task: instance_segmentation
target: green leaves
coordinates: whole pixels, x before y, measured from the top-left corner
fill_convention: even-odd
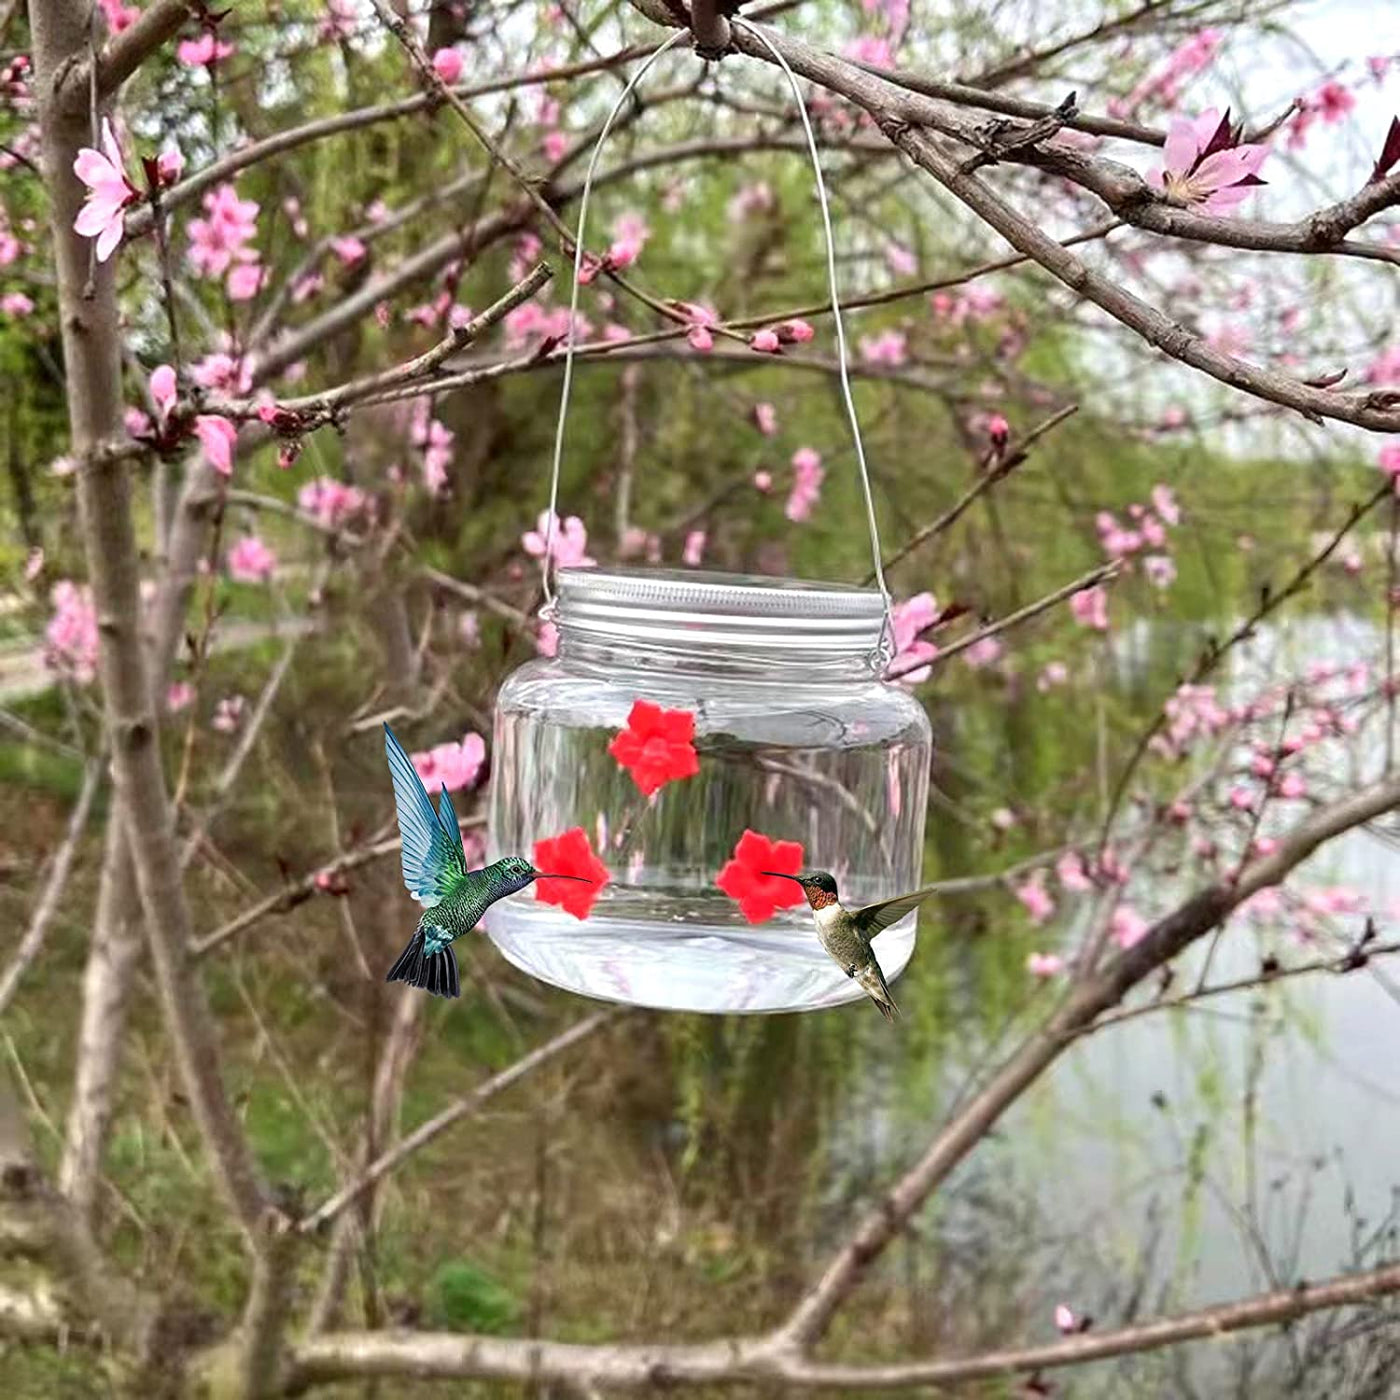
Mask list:
[[[440,1266],[428,1285],[428,1310],[434,1324],[454,1330],[492,1334],[508,1332],[520,1315],[521,1304],[514,1294],[468,1259],[457,1259]]]

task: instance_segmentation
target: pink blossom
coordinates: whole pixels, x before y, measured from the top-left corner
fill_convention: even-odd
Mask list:
[[[541,141],[541,148],[546,160],[553,164],[560,162],[568,152],[569,146],[568,138],[564,130],[557,129],[546,132]]]
[[[205,195],[202,202],[206,217],[190,220],[188,227],[190,243],[188,259],[198,275],[209,277],[222,277],[235,262],[257,262],[257,252],[246,245],[256,235],[256,221],[260,206],[256,201],[240,199],[233,184],[224,183]]]
[[[189,67],[213,67],[234,53],[234,45],[220,40],[212,30],[204,30],[197,39],[181,41],[177,46],[176,57],[180,63]]]
[[[368,252],[367,245],[360,239],[353,236],[342,236],[330,239],[330,248],[345,266],[350,266],[364,258]]]
[[[1181,516],[1179,508],[1171,488],[1163,484],[1157,484],[1152,488],[1151,499],[1153,508],[1164,523],[1173,527],[1179,524]]]
[[[905,246],[896,242],[886,243],[884,251],[885,263],[896,276],[911,276],[917,271],[918,261],[914,254]]]
[[[237,729],[241,721],[245,703],[244,697],[238,693],[220,699],[216,705],[215,713],[211,721],[212,727],[219,732],[231,733]]]
[[[120,242],[124,233],[124,211],[141,198],[139,192],[126,177],[122,154],[109,119],[104,118],[101,125],[101,152],[88,147],[81,148],[74,162],[74,172],[87,189],[85,201],[74,222],[74,231],[85,236],[96,238],[96,257],[99,262],[106,262]]]
[[[230,301],[241,302],[250,300],[257,294],[265,279],[265,269],[257,263],[245,262],[233,265],[227,274],[226,288]]]
[[[1083,858],[1078,852],[1071,851],[1065,853],[1056,861],[1055,872],[1061,886],[1066,892],[1083,893],[1093,890],[1093,883],[1088,874]]]
[[[1317,92],[1314,99],[1319,113],[1324,121],[1331,124],[1341,121],[1356,106],[1356,99],[1350,90],[1336,80],[1329,80]]]
[[[860,35],[843,48],[843,56],[857,63],[877,68],[888,69],[895,67],[889,40],[873,35]]]
[[[1040,978],[1048,978],[1060,975],[1066,969],[1062,956],[1051,953],[1033,952],[1027,957],[1026,968],[1031,975]]]
[[[912,686],[927,680],[931,674],[931,665],[920,665],[912,670],[906,669],[914,664],[933,660],[939,651],[935,644],[922,638],[920,634],[934,623],[940,613],[933,593],[924,592],[896,604],[892,611],[892,626],[895,655],[889,667],[901,683]]]
[[[775,353],[781,348],[777,333],[770,329],[762,329],[752,335],[749,342],[750,348],[756,351],[770,353]]]
[[[172,714],[177,713],[187,708],[195,700],[195,691],[193,686],[185,681],[177,681],[171,683],[167,688],[165,700],[166,708]]]
[[[238,430],[231,421],[219,415],[198,415],[194,422],[194,433],[200,442],[206,459],[217,472],[226,477],[231,475],[233,452]]]
[[[276,556],[259,537],[250,535],[239,539],[228,553],[227,564],[230,575],[235,581],[249,583],[269,582],[276,567]]]
[[[213,352],[189,368],[191,377],[200,387],[227,392],[247,393],[252,387],[252,368],[246,359],[221,352]]]
[[[1121,904],[1114,909],[1109,924],[1110,935],[1121,949],[1127,950],[1139,942],[1148,933],[1149,925],[1131,905]]]
[[[1295,800],[1300,799],[1306,795],[1308,790],[1308,785],[1303,775],[1295,771],[1289,771],[1281,776],[1275,788],[1280,799]]]
[[[940,292],[930,296],[930,306],[936,318],[947,320],[952,326],[961,326],[967,321],[978,322],[986,320],[1002,309],[1004,299],[995,290],[974,284],[958,293]]]
[[[794,473],[794,481],[785,508],[786,517],[796,523],[809,518],[812,509],[819,499],[823,479],[825,474],[820,455],[813,448],[803,447],[795,452],[791,460]]]
[[[1168,105],[1176,102],[1182,81],[1208,66],[1223,39],[1222,31],[1207,27],[1182,43],[1170,54],[1160,69],[1146,77],[1121,103],[1111,104],[1114,115],[1127,116],[1148,99],[1159,98]]]
[[[894,367],[904,364],[907,359],[907,340],[903,333],[895,329],[889,329],[873,336],[863,337],[860,342],[860,349],[863,359],[870,364],[880,364]]]
[[[963,662],[972,669],[983,669],[996,663],[1004,655],[1004,646],[1000,639],[994,636],[984,638],[973,644],[962,653]]]
[[[534,301],[523,304],[507,315],[504,321],[506,344],[511,349],[521,348],[532,339],[561,341],[571,334],[570,314],[567,308],[546,309]],[[587,318],[580,313],[572,320],[572,333],[576,342],[587,339],[592,328]]]
[[[1008,444],[1011,430],[1008,420],[1000,413],[994,413],[987,416],[983,425],[995,452],[1001,454]]]
[[[149,378],[149,391],[162,420],[166,419],[177,401],[178,393],[175,370],[170,366],[163,364],[156,367]]]
[[[1001,832],[1009,831],[1019,823],[1016,816],[1009,808],[1000,807],[991,812],[990,821],[995,829]]]
[[[294,304],[299,304],[318,294],[324,286],[324,278],[321,273],[313,271],[304,274],[294,279],[291,285],[291,299]]]
[[[1367,381],[1373,383],[1400,383],[1400,341],[1384,349],[1368,366],[1366,372]]]
[[[444,47],[436,50],[432,57],[432,66],[438,77],[447,85],[455,85],[460,81],[464,66],[464,58],[456,48]]]
[[[326,529],[339,529],[350,519],[366,509],[369,500],[360,489],[326,476],[302,485],[298,494],[298,505],[301,510],[314,518]]]
[[[802,319],[792,319],[779,324],[776,329],[782,341],[800,344],[809,343],[815,336],[814,328],[806,321]]]
[[[468,732],[461,742],[440,744],[429,750],[411,754],[411,760],[429,794],[435,794],[445,789],[450,792],[472,785],[479,775],[485,761],[486,751],[484,739],[478,733]]]
[[[326,16],[322,19],[318,28],[318,34],[321,39],[335,42],[352,37],[355,32],[357,17],[355,0],[326,0]]]
[[[19,319],[26,317],[33,312],[35,303],[23,292],[13,291],[0,296],[0,313]]]
[[[139,7],[126,5],[120,0],[98,0],[98,7],[102,10],[109,32],[114,35],[120,33],[140,18],[142,12]]]
[[[631,525],[623,530],[618,546],[619,555],[624,559],[637,558],[647,551],[651,536],[643,527]]]
[[[1045,693],[1066,683],[1069,676],[1068,668],[1062,661],[1051,661],[1045,665],[1036,681],[1037,691]]]
[[[587,555],[587,528],[579,517],[571,516],[561,520],[555,515],[553,535],[548,547],[557,568],[591,566],[597,562]],[[539,515],[536,530],[525,532],[520,539],[526,553],[542,559],[546,552],[546,539],[550,533],[551,512],[547,510]]]
[[[709,328],[718,323],[719,317],[717,311],[709,305],[686,302],[676,302],[675,306],[689,324],[687,338],[692,348],[703,353],[713,348],[713,338]]]
[[[775,199],[771,187],[765,182],[758,182],[742,186],[726,205],[726,212],[730,222],[739,222],[770,211],[775,207]]]
[[[603,259],[612,269],[626,268],[637,260],[650,237],[651,231],[644,218],[636,212],[624,212],[615,221],[613,227],[613,241]]]
[[[447,468],[452,461],[455,434],[440,421],[431,416],[431,400],[425,396],[415,401],[411,430],[413,444],[423,453],[422,466],[425,484],[433,495],[439,494],[447,483]]]
[[[1177,578],[1177,569],[1173,559],[1166,555],[1149,555],[1142,560],[1145,575],[1156,588],[1167,588]]]
[[[61,580],[54,585],[50,595],[54,611],[45,631],[44,663],[49,669],[69,677],[79,684],[89,684],[95,679],[99,648],[97,620],[90,590],[69,580]]]
[[[772,490],[773,480],[771,473],[765,470],[757,470],[752,478],[755,489],[765,494]]]
[[[1236,144],[1218,110],[1211,108],[1195,119],[1173,119],[1165,145],[1163,166],[1147,172],[1148,183],[1161,190],[1174,202],[1187,206],[1198,206],[1206,213],[1227,213],[1235,209],[1261,181],[1257,173],[1268,154],[1268,148],[1260,144]]]
[[[683,562],[688,566],[697,567],[701,564],[707,537],[705,530],[692,530],[686,535],[682,556]]]
[[[1396,482],[1397,490],[1400,490],[1400,442],[1389,444],[1381,449],[1378,455],[1378,464],[1383,473],[1391,477]]]
[[[754,406],[754,421],[759,432],[765,436],[774,436],[777,431],[777,417],[775,408],[771,403],[761,402]]]
[[[1068,1305],[1061,1303],[1054,1308],[1054,1322],[1058,1331],[1069,1335],[1079,1330],[1080,1320]]]
[[[1093,630],[1107,631],[1109,627],[1107,608],[1107,592],[1100,584],[1091,588],[1081,590],[1073,595],[1070,600],[1071,613],[1080,624]]]
[[[1055,902],[1044,887],[1043,878],[1038,874],[1016,887],[1014,893],[1025,908],[1032,922],[1037,925],[1045,923],[1055,913]]]

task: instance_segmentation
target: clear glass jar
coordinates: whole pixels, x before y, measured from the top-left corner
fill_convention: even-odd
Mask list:
[[[883,614],[879,593],[854,587],[756,576],[646,569],[559,571],[558,656],[531,660],[506,678],[496,705],[488,858],[533,853],[534,843],[580,826],[612,875],[585,921],[525,894],[496,903],[486,917],[487,932],[509,961],[538,978],[580,994],[652,1007],[707,1012],[773,1012],[831,1006],[863,994],[822,951],[806,902],[754,925],[715,881],[746,829],[804,846],[803,869],[833,872],[845,903],[858,904],[917,888],[920,879],[932,731],[922,707],[907,691],[879,679],[877,653]],[[646,797],[608,749],[638,698],[694,714],[699,771]],[[879,934],[873,945],[888,980],[900,975],[914,949],[915,917]]]

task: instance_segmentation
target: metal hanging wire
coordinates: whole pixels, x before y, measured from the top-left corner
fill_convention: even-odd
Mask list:
[[[877,652],[881,670],[894,655],[892,600],[885,580],[880,539],[868,466],[850,384],[847,341],[839,302],[834,242],[829,205],[817,144],[797,78],[781,53],[759,27],[741,17],[731,16],[730,24],[747,32],[767,50],[786,77],[800,117],[812,165],[822,221],[832,313],[836,334],[840,388],[852,435],[861,480],[872,554],[874,577],[883,602],[884,620]],[[554,443],[549,500],[541,574],[545,601],[539,615],[549,621],[557,614],[553,559],[566,420],[572,387],[577,316],[588,207],[595,172],[607,138],[620,112],[653,64],[674,47],[690,38],[689,31],[679,30],[646,59],[628,81],[606,119],[593,150],[582,187],[574,254],[573,279],[565,344],[564,369]]]

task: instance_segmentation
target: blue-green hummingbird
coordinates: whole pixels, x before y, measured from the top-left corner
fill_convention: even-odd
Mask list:
[[[936,890],[933,886],[854,909],[847,909],[839,902],[837,882],[829,872],[819,871],[804,875],[793,875],[767,871],[761,873],[795,881],[802,887],[812,911],[819,941],[826,952],[869,996],[886,1020],[893,1020],[898,1012],[871,944],[873,937],[914,910]]]
[[[385,749],[394,789],[401,840],[404,885],[425,910],[412,938],[387,975],[386,982],[403,981],[437,996],[460,997],[459,973],[451,942],[472,930],[495,900],[521,890],[539,877],[588,880],[584,877],[542,873],[521,856],[508,856],[479,870],[468,871],[457,816],[448,790],[443,787],[437,812],[407,753],[385,723]]]

